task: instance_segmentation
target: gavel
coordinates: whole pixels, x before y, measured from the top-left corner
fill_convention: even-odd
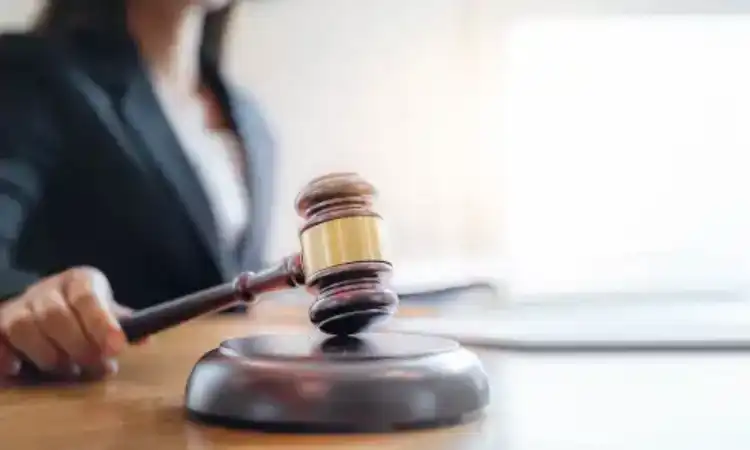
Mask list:
[[[382,217],[373,210],[373,202],[376,192],[373,186],[355,173],[335,173],[313,179],[300,192],[295,201],[296,211],[305,221],[299,232],[300,252],[283,259],[277,265],[257,273],[243,272],[231,282],[203,290],[138,311],[119,321],[129,342],[134,342],[197,317],[229,308],[242,303],[253,304],[259,295],[281,290],[303,287],[316,296],[309,310],[309,320],[322,332],[337,336],[347,336],[359,333],[371,325],[392,315],[398,306],[398,295],[386,286],[393,267],[383,253]]]

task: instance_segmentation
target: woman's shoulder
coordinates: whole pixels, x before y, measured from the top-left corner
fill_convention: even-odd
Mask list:
[[[101,47],[98,43],[86,42],[94,39],[84,35],[66,34],[49,36],[28,32],[0,33],[0,77],[7,80],[7,78],[38,82],[42,80],[52,81],[61,79],[59,75],[66,73],[66,69],[73,67],[81,67],[81,61],[91,57],[89,49]],[[103,51],[112,50],[106,46]]]
[[[41,74],[52,66],[61,63],[60,52],[50,39],[28,33],[20,32],[16,33],[0,33],[0,73],[4,75],[32,75],[36,73]]]
[[[5,33],[0,35],[0,95],[6,105],[1,105],[4,110],[11,107],[13,103],[21,103],[27,111],[35,105],[47,104],[52,101],[52,94],[55,89],[56,74],[62,72],[58,69],[65,63],[61,51],[48,39],[26,33]]]
[[[57,111],[54,105],[54,88],[50,76],[56,72],[55,65],[60,64],[54,48],[45,40],[33,35],[21,33],[0,33],[0,137],[6,141],[11,134],[14,140],[32,138],[38,141],[46,139],[52,141],[61,133],[57,119]]]

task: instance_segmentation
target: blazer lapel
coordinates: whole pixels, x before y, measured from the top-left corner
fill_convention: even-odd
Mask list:
[[[272,198],[273,143],[268,129],[256,105],[250,98],[240,95],[239,90],[230,88],[220,76],[218,69],[204,64],[203,71],[207,81],[212,88],[224,112],[230,120],[230,124],[237,136],[244,150],[245,162],[245,181],[250,197],[250,223],[237,249],[236,256],[241,270],[261,270],[264,264],[263,255],[265,249],[266,231],[271,226],[269,214]]]
[[[226,256],[221,252],[217,230],[208,198],[171,125],[163,111],[150,82],[143,71],[138,71],[131,79],[120,105],[122,115],[126,125],[132,129],[135,140],[140,143],[144,154],[151,159],[162,175],[167,188],[172,190],[176,201],[182,205],[189,222],[195,227],[199,239],[208,250],[221,271],[228,277],[232,271]]]
[[[78,58],[98,85],[104,89],[111,100],[112,110],[121,118],[123,128],[127,136],[128,151],[133,153],[141,162],[153,168],[162,181],[165,188],[171,193],[177,207],[172,211],[185,213],[185,225],[194,228],[198,242],[207,252],[219,271],[226,277],[232,272],[231,265],[221,250],[218,234],[210,204],[205,192],[157,98],[134,43],[126,38],[107,38],[97,33],[83,32],[70,38],[78,42],[77,48],[86,48],[85,52],[78,54]],[[114,53],[119,58],[111,58]]]

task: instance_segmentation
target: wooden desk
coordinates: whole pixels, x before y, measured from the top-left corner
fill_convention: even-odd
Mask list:
[[[288,313],[266,312],[248,321],[241,318],[215,318],[198,321],[162,334],[149,347],[130,349],[121,360],[120,373],[111,380],[93,384],[64,387],[27,388],[13,387],[0,390],[0,448],[76,450],[177,449],[201,450],[278,448],[286,450],[302,449],[457,450],[507,450],[636,449],[640,450],[745,449],[750,447],[750,354],[648,354],[530,354],[478,351],[492,380],[492,402],[483,421],[443,430],[371,435],[308,436],[267,434],[211,428],[186,421],[182,413],[183,391],[190,369],[199,356],[226,338],[243,335],[275,325],[304,326],[304,311]]]

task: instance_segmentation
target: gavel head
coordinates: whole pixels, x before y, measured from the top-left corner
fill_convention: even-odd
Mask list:
[[[359,333],[372,324],[391,316],[397,308],[398,296],[385,285],[392,271],[392,265],[383,255],[381,225],[382,219],[373,209],[373,200],[376,194],[374,187],[355,173],[335,173],[314,179],[303,188],[296,200],[297,213],[306,220],[300,230],[301,254],[306,286],[317,296],[309,311],[309,316],[312,323],[325,333],[342,336]]]

